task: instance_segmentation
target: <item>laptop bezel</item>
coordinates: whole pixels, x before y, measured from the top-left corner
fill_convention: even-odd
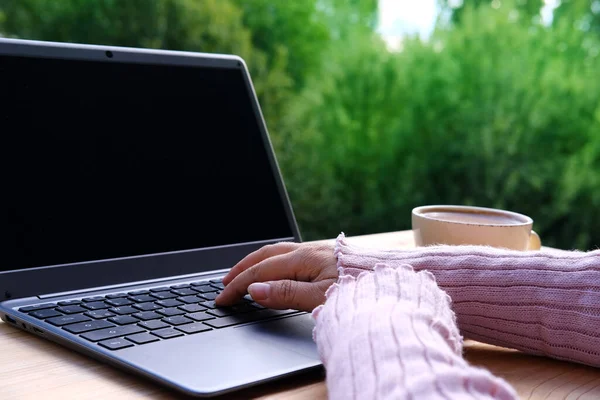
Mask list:
[[[140,281],[160,279],[172,279],[176,276],[210,272],[206,270],[198,271],[197,265],[211,265],[210,271],[225,270],[249,253],[265,245],[283,240],[301,242],[301,237],[291,204],[271,142],[266,125],[246,63],[240,56],[219,54],[134,48],[113,46],[79,44],[0,38],[0,55],[96,61],[111,63],[128,62],[168,66],[173,65],[241,69],[252,106],[286,215],[294,237],[268,239],[261,241],[179,251],[102,260],[4,271],[0,273],[0,301],[72,291],[92,290],[99,287],[125,285]]]

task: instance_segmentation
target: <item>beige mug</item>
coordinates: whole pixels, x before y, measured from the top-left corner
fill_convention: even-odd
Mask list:
[[[514,212],[497,209],[468,206],[442,205],[416,207],[412,211],[412,227],[416,246],[427,246],[440,244],[453,245],[482,245],[517,250],[539,250],[541,246],[541,241],[538,235],[532,230],[533,220],[528,216]]]

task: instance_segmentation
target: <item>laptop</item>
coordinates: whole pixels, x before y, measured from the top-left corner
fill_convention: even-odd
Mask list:
[[[0,39],[1,208],[0,317],[9,324],[182,392],[199,397],[222,394],[321,366],[311,335],[314,324],[308,312],[265,309],[246,296],[238,305],[226,308],[215,307],[214,299],[223,287],[221,279],[234,264],[254,250],[271,243],[301,240],[247,67],[242,59],[236,56],[4,39]]]

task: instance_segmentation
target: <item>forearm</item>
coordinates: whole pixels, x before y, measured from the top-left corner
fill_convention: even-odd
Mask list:
[[[327,371],[327,381],[329,396],[333,399],[374,398],[445,398],[512,399],[517,397],[511,387],[485,370],[469,366],[461,356],[462,344],[446,294],[438,288],[432,276],[427,273],[417,273],[408,267],[392,268],[380,265],[372,272],[363,274],[356,279],[351,276],[344,276],[328,291],[326,304],[313,311],[316,321],[315,338]]]
[[[395,266],[410,264],[417,270],[428,270],[435,276],[439,286],[450,295],[461,333],[467,337],[493,344],[515,348],[531,353],[593,365],[600,367],[600,252],[571,252],[559,251],[519,252],[482,247],[442,246],[411,250],[383,251],[363,249],[348,245],[342,237],[337,242],[336,251],[339,267],[350,274],[356,275],[380,262]]]

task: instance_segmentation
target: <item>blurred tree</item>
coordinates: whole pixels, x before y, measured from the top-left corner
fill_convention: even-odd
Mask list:
[[[357,35],[347,38],[347,45],[341,44],[331,51],[323,62],[321,73],[308,80],[306,89],[297,97],[285,118],[284,143],[279,157],[302,232],[306,239],[333,237],[342,229],[354,234],[371,228],[373,232],[382,227],[383,219],[389,217],[395,208],[394,195],[404,203],[403,193],[391,190],[402,173],[394,159],[400,136],[395,134],[399,123],[397,98],[405,88],[398,82],[397,65],[393,54],[389,53],[381,39],[374,36]]]
[[[244,25],[251,30],[253,45],[268,55],[284,53],[287,57],[288,73],[293,80],[295,89],[298,90],[304,85],[306,78],[317,72],[320,68],[322,55],[337,41],[347,38],[350,34],[355,35],[360,34],[373,35],[377,20],[378,0],[305,0],[285,1],[263,0],[233,0],[243,12]]]
[[[10,36],[34,39],[73,42],[85,42],[99,44],[123,45],[127,46],[146,45],[155,38],[160,37],[165,29],[157,29],[161,22],[161,14],[165,7],[165,1],[146,2],[142,0],[135,0],[124,2],[109,0],[98,1],[74,0],[67,0],[59,2],[44,0],[0,0],[0,8],[6,16],[1,26],[3,32]]]
[[[562,0],[554,12],[554,17],[555,21],[560,22],[567,20],[572,25],[570,26],[584,31],[595,32],[596,34],[600,34],[600,0]]]
[[[440,27],[426,43],[418,38],[405,38],[402,52],[393,55],[383,50],[383,45],[364,38],[330,52],[321,74],[311,79],[286,118],[287,141],[281,152],[281,163],[304,237],[309,240],[332,237],[341,230],[352,235],[410,228],[410,212],[413,207],[425,204],[464,204],[503,208],[531,215],[545,244],[558,247],[588,249],[600,245],[600,214],[591,212],[600,206],[600,81],[596,78],[600,67],[600,55],[581,45],[587,40],[591,49],[597,48],[600,41],[578,30],[535,24],[525,15],[515,16],[512,8],[466,7],[460,24]]]
[[[253,45],[269,57],[268,65],[271,66],[277,60],[272,56],[283,55],[287,58],[287,69],[296,89],[301,87],[307,76],[317,71],[324,48],[329,44],[330,38],[329,29],[316,7],[318,0],[277,1],[269,0],[234,0],[234,2],[242,11],[244,25],[250,30]]]
[[[332,36],[334,40],[344,40],[352,36],[355,38],[364,33],[371,34],[376,28],[378,13],[378,0],[317,0],[317,8],[322,12],[329,26]]]
[[[517,10],[524,12],[528,16],[533,17],[538,16],[545,1],[541,0],[465,0],[439,0],[441,7],[451,14],[451,21],[456,23],[460,22],[463,14],[466,7],[490,6],[494,8],[499,8],[507,5],[510,7],[516,6]]]

